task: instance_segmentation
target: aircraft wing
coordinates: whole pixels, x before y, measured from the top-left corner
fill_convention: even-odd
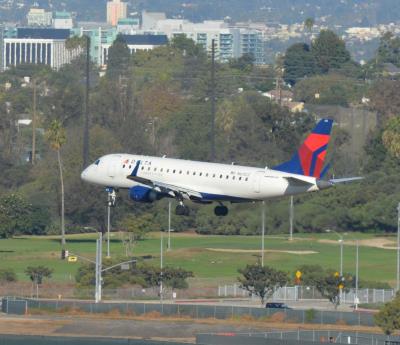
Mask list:
[[[131,174],[127,176],[127,178],[134,181],[148,186],[157,190],[157,191],[175,196],[180,195],[187,196],[189,199],[200,200],[202,199],[202,194],[197,191],[182,187],[153,180],[137,176],[138,171],[139,169],[140,161],[138,161],[137,164]]]

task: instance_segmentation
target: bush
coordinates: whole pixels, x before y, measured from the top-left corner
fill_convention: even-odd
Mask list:
[[[13,282],[17,281],[17,277],[15,272],[11,269],[0,269],[0,282]]]
[[[305,311],[305,321],[310,323],[315,319],[316,315],[316,310],[314,309],[309,309]]]

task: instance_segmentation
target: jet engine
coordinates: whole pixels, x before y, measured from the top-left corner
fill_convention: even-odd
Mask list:
[[[150,188],[142,186],[135,186],[129,189],[129,197],[133,200],[139,202],[147,203],[151,203],[162,198],[162,195],[156,191]]]

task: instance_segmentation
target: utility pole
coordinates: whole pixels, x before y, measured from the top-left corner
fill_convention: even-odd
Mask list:
[[[398,213],[397,236],[397,279],[396,290],[399,291],[400,289],[400,202],[397,209]]]
[[[261,266],[264,267],[264,261],[265,243],[265,201],[262,201],[261,213],[262,225],[262,234],[261,253]]]
[[[215,159],[215,107],[216,109],[215,100],[215,47],[215,41],[216,40],[212,39],[211,63],[211,161],[213,162]]]
[[[36,121],[37,101],[37,91],[36,78],[34,77],[32,81],[33,83],[33,104],[32,123],[32,147],[31,160],[31,164],[34,165],[35,164],[36,154]]]
[[[89,132],[90,119],[89,110],[89,95],[90,81],[89,77],[90,65],[90,37],[86,35],[86,77],[85,100],[85,117],[84,122],[83,145],[83,168],[87,167],[89,163],[89,145],[90,141]]]
[[[291,196],[290,199],[290,216],[289,220],[290,228],[289,240],[292,241],[293,239],[293,231],[294,213],[294,209],[293,196]]]

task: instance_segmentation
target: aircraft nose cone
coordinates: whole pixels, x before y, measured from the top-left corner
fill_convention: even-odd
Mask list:
[[[83,170],[81,174],[81,179],[85,181],[87,181],[88,175],[88,168],[87,168]]]

